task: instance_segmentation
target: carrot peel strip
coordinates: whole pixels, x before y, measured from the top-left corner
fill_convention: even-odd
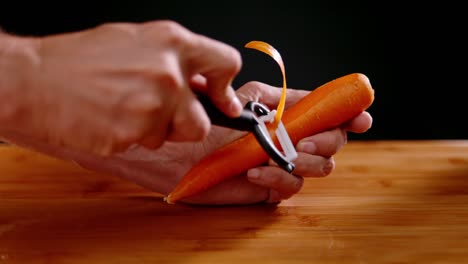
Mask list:
[[[274,120],[275,127],[277,126],[281,120],[284,110],[285,106],[287,86],[286,79],[285,68],[284,63],[280,54],[274,47],[267,43],[262,41],[250,41],[244,46],[247,48],[255,49],[260,51],[270,56],[276,61],[280,68],[282,75],[283,79],[282,92],[280,100],[276,110],[276,114]]]

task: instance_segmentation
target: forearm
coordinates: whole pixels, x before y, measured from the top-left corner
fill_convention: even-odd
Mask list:
[[[8,142],[14,145],[40,152],[47,155],[67,161],[74,162],[85,169],[92,171],[114,175],[133,182],[157,193],[166,194],[170,192],[179,180],[181,173],[176,173],[180,168],[172,163],[167,161],[172,157],[166,157],[163,151],[151,151],[140,147],[136,149],[129,150],[120,154],[107,157],[98,156],[48,144],[17,133],[7,133]]]
[[[13,36],[0,32],[0,138],[5,133],[18,130],[20,124],[27,120],[27,114],[28,110],[26,106],[32,95],[30,93],[31,90],[28,86],[28,77],[38,63],[37,50],[33,39]]]
[[[33,83],[30,79],[31,73],[37,66],[39,62],[37,54],[37,50],[33,39],[9,35],[0,31],[0,140],[6,141],[21,146],[30,148],[54,155],[58,152],[56,149],[51,148],[45,144],[31,137],[32,131],[29,131],[27,124],[33,122],[31,115],[31,103],[35,96]]]
[[[14,74],[14,61],[12,57],[14,42],[11,37],[1,32],[0,33],[0,136],[2,131],[6,130],[10,127],[11,121],[16,112],[18,108],[15,102],[11,99],[15,97],[14,92],[14,83],[12,73]]]

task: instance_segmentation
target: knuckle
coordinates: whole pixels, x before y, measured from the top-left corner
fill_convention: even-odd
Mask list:
[[[155,67],[146,67],[140,71],[140,78],[146,89],[151,91],[151,93],[158,93],[169,94],[173,96],[178,96],[185,88],[185,82],[182,77],[179,73],[172,69],[173,67],[163,62],[160,64],[167,65],[163,67],[159,65]],[[153,96],[160,96],[162,95],[156,94]]]
[[[163,145],[164,139],[160,137],[156,136],[149,136],[141,140],[140,144],[150,149],[156,149]]]
[[[271,87],[264,83],[257,81],[250,81],[245,85],[246,89],[249,89],[251,93],[260,98],[264,93],[268,92]]]
[[[160,21],[154,22],[150,24],[150,30],[155,34],[150,34],[159,39],[159,40],[163,40],[168,46],[175,47],[179,47],[183,44],[188,43],[189,31],[184,27],[180,24],[174,21],[170,20],[162,20]],[[165,34],[161,34],[162,31]]]
[[[244,94],[243,95],[243,97],[249,98],[249,100],[257,101],[261,98],[264,93],[266,89],[266,85],[258,81],[249,81],[240,88],[238,89],[238,93]]]
[[[175,92],[177,94],[183,91],[184,81],[176,74],[169,70],[164,70],[160,71],[156,71],[154,75],[154,79],[156,82],[161,88],[170,89],[171,92]]]
[[[241,55],[239,51],[233,48],[228,48],[225,54],[225,55],[227,58],[227,60],[226,61],[232,63],[229,65],[227,65],[230,72],[229,73],[233,75],[239,72],[242,66],[242,60]]]
[[[122,145],[127,146],[139,140],[144,134],[145,130],[143,129],[145,124],[141,122],[132,122],[131,124],[124,122],[120,122],[114,125],[111,129],[112,129],[112,133],[109,138],[111,138],[115,145]]]
[[[128,145],[132,143],[137,141],[141,136],[142,134],[141,130],[137,128],[128,127],[124,126],[126,127],[118,127],[114,128],[114,140],[116,145]]]
[[[152,91],[137,91],[133,94],[125,98],[123,105],[124,109],[131,112],[132,114],[136,113],[138,114],[148,112],[152,112],[156,109],[162,108],[162,102],[158,95]],[[116,113],[120,113],[117,110]]]
[[[199,141],[204,139],[207,137],[208,133],[209,130],[204,128],[200,128],[198,129],[194,129],[189,131],[188,133],[187,139],[192,140]]]
[[[125,144],[120,143],[113,139],[114,140],[109,140],[105,141],[101,144],[96,144],[95,147],[96,153],[102,156],[109,156],[113,153],[117,152],[123,149],[125,145]]]
[[[178,135],[179,133],[179,137],[183,138],[186,140],[193,140],[197,141],[205,139],[208,135],[210,130],[210,126],[209,122],[203,122],[200,120],[194,120],[191,118],[183,118],[185,119],[181,119],[177,120],[176,125],[178,129],[177,130]]]
[[[329,145],[330,151],[330,156],[336,154],[339,150],[345,143],[347,139],[346,132],[342,129],[338,128],[332,131],[334,136],[330,137]]]
[[[203,122],[199,121],[194,124],[192,123],[193,125],[192,129],[189,129],[190,134],[192,134],[191,137],[193,140],[201,140],[207,137],[210,130],[210,126],[209,122]]]
[[[340,130],[341,129],[335,129],[324,132],[323,132],[314,136],[314,142],[316,143],[317,147],[317,154],[325,157],[329,157],[337,153],[341,147],[344,143],[344,139],[343,135]]]
[[[169,33],[174,32],[178,32],[185,29],[182,25],[175,21],[166,19],[167,20],[161,20],[159,21],[154,23],[154,25],[157,25],[158,29],[161,29],[166,31]]]
[[[143,117],[149,118],[152,118],[153,115],[163,112],[164,110],[165,105],[164,100],[159,94],[153,91],[150,96],[147,97],[147,101],[142,101],[138,103],[136,105],[142,113],[146,114],[147,115]],[[150,115],[152,116],[147,116]]]
[[[136,32],[134,25],[134,23],[128,22],[106,22],[102,24],[97,26],[96,29],[98,30],[109,31],[113,31],[130,34],[135,34]]]
[[[268,177],[268,180],[271,186],[277,186],[281,185],[282,182],[281,173],[270,173]]]
[[[264,84],[260,83],[262,82],[256,81],[250,81],[246,83],[243,87],[246,87],[243,89],[247,89],[257,91],[262,91],[263,89]]]

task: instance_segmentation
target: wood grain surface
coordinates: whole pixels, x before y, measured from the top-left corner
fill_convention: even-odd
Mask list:
[[[0,263],[192,263],[468,263],[468,140],[452,141],[357,141],[348,143],[336,157],[336,169],[329,177],[306,179],[304,189],[295,196],[275,206],[267,205],[208,207],[166,204],[159,195],[116,177],[89,172],[73,164],[12,146],[0,145]]]

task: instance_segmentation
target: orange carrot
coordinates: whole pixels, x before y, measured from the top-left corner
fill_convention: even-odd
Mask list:
[[[366,75],[359,73],[353,73],[333,80],[313,90],[303,98],[285,111],[283,116],[282,121],[287,130],[293,144],[296,145],[302,138],[337,127],[356,116],[370,107],[374,100],[374,91]],[[229,178],[244,173],[249,169],[266,163],[269,157],[259,144],[253,134],[250,133],[224,146],[207,156],[189,170],[179,183],[166,198],[166,202],[174,203],[193,195],[198,194]]]

